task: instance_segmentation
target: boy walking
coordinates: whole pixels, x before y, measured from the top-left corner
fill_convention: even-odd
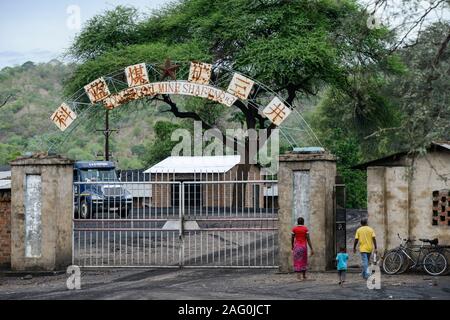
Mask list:
[[[339,286],[343,286],[346,281],[346,273],[348,268],[347,264],[349,257],[347,253],[346,254],[346,249],[345,247],[341,247],[339,252],[336,258],[337,262],[337,267],[339,279]]]
[[[377,245],[375,233],[373,229],[369,227],[367,219],[363,219],[361,222],[361,227],[357,231],[355,236],[354,247],[354,253],[356,253],[358,242],[361,256],[362,266],[362,276],[366,281],[370,276],[368,271],[370,258],[373,252],[377,253]]]

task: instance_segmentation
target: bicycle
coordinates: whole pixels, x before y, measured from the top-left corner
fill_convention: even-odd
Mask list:
[[[398,236],[401,241],[400,246],[390,251],[384,256],[383,263],[383,269],[385,273],[390,275],[404,273],[406,270],[423,268],[429,275],[436,276],[442,275],[447,271],[448,263],[445,253],[447,246],[438,246],[439,242],[438,239],[428,240],[430,239],[418,239],[423,243],[419,246],[410,246],[416,240],[406,239],[402,239],[399,234]],[[425,246],[425,244],[429,244],[429,246]]]

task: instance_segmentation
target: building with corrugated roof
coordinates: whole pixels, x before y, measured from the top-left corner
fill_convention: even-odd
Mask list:
[[[201,208],[225,208],[242,207],[256,210],[265,206],[265,193],[270,194],[260,182],[262,179],[260,169],[257,165],[251,165],[245,174],[240,165],[241,156],[206,156],[204,157],[170,157],[146,170],[143,174],[150,174],[150,180],[156,182],[179,182],[165,185],[157,184],[153,186],[152,197],[152,204],[156,207],[166,208],[171,207],[180,207],[180,201],[184,201],[185,206]],[[245,184],[238,181],[250,181]],[[271,197],[275,197],[273,191]]]

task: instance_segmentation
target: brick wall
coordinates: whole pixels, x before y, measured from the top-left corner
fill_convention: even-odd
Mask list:
[[[9,268],[11,261],[11,190],[0,190],[0,268]]]

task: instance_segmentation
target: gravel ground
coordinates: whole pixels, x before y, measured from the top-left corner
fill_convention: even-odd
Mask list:
[[[26,280],[22,277],[8,276],[3,275],[0,279],[0,300],[52,300],[56,299],[69,300],[111,300],[147,299],[152,300],[238,300],[244,299],[259,300],[317,300],[321,299],[376,300],[403,299],[414,300],[445,299],[450,301],[450,276],[432,278],[424,275],[412,274],[396,276],[382,276],[382,290],[368,290],[365,283],[357,273],[348,273],[348,282],[344,288],[337,286],[337,273],[311,273],[309,281],[299,282],[294,274],[279,274],[274,270],[236,270],[202,269],[164,270],[160,269],[144,270],[121,270],[86,271],[82,273],[82,290],[70,291],[66,289],[66,275],[42,276]]]
[[[356,270],[348,274],[345,288],[338,287],[336,273],[311,273],[309,281],[299,282],[294,274],[280,274],[274,269],[152,269],[99,269],[94,271],[82,270],[82,289],[78,291],[69,291],[66,287],[67,275],[63,274],[29,276],[0,272],[0,300],[123,300],[138,299],[161,300],[301,300],[341,299],[354,300],[424,300],[441,299],[450,300],[450,276],[433,278],[423,274],[409,274],[394,276],[382,275],[382,290],[369,290]],[[350,256],[349,266],[359,267],[360,262],[359,255],[352,255],[353,237],[361,218],[365,215],[364,211],[353,210],[348,212],[347,239]]]

